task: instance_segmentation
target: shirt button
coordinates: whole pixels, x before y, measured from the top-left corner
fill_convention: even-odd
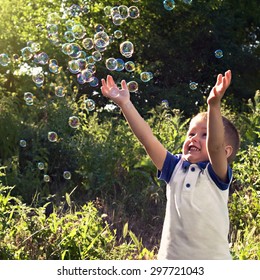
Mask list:
[[[189,188],[190,186],[189,182],[188,184],[187,182],[186,187]]]
[[[191,170],[193,173],[195,171],[195,167],[192,167]]]

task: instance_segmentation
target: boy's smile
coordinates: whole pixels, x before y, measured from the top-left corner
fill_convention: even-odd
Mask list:
[[[187,136],[183,145],[183,158],[188,161],[192,163],[196,163],[198,162],[205,161],[209,160],[206,146],[207,130],[207,123],[206,119],[196,118],[191,121]]]

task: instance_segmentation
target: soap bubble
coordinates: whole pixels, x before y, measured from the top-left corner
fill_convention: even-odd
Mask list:
[[[120,44],[120,53],[124,56],[128,58],[131,57],[134,51],[134,47],[132,43],[130,41],[126,41]]]
[[[111,11],[112,7],[110,6],[106,6],[105,5],[104,10],[105,15],[109,17],[110,15],[111,17]]]
[[[53,59],[49,60],[49,71],[52,73],[59,73],[59,68],[57,60]]]
[[[129,17],[133,19],[135,19],[139,17],[140,16],[140,12],[138,8],[139,7],[134,6],[130,6],[132,7],[129,7]]]
[[[80,124],[79,118],[75,116],[70,116],[72,117],[69,117],[68,123],[70,127],[74,128],[78,128]]]
[[[115,30],[114,32],[114,36],[116,39],[120,39],[122,36],[122,31],[120,30]]]
[[[196,90],[198,85],[199,84],[195,82],[191,82],[190,81],[189,86],[191,90]]]
[[[125,70],[128,72],[133,72],[135,69],[135,63],[132,61],[127,61],[125,64]]]
[[[65,32],[64,35],[64,39],[68,42],[74,42],[75,40],[75,34],[70,30],[69,30]]]
[[[72,31],[74,34],[76,39],[82,39],[84,38],[86,34],[86,30],[84,26],[81,24],[77,24],[72,27]]]
[[[64,97],[66,93],[66,88],[65,88],[62,86],[56,86],[55,89],[55,95],[58,97]]]
[[[117,60],[114,58],[108,58],[105,63],[107,69],[111,71],[116,70],[117,68]]]
[[[102,55],[100,51],[94,51],[92,54],[93,57],[95,61],[101,61],[102,59]]]
[[[75,74],[79,73],[80,69],[79,63],[78,60],[72,60],[68,62],[68,67],[69,71],[73,74]]]
[[[89,83],[90,86],[93,87],[97,87],[99,85],[99,81],[97,77],[92,77],[91,81]]]
[[[31,48],[33,52],[38,52],[40,49],[40,44],[37,42],[36,42],[31,41],[27,42],[27,47],[30,47]]]
[[[20,140],[19,145],[23,148],[24,148],[28,145],[27,144],[26,140],[22,140],[24,139]]]
[[[164,108],[168,108],[169,107],[169,103],[168,100],[164,99],[166,100],[162,100],[161,102],[161,106]]]
[[[117,60],[116,58],[117,64],[117,66],[115,70],[117,71],[121,71],[124,70],[125,64],[123,60],[119,58]]]
[[[63,174],[63,178],[67,180],[70,180],[71,178],[71,173],[68,171],[64,171]]]
[[[140,75],[140,79],[144,82],[148,82],[149,81],[153,78],[153,74],[150,72],[142,72]]]
[[[30,92],[25,92],[24,95],[24,99],[26,103],[26,105],[33,105],[33,94]]]
[[[1,54],[0,55],[0,63],[2,66],[6,66],[10,63],[10,59],[7,54],[3,54],[5,53]]]
[[[92,38],[85,38],[84,40],[83,38],[82,45],[86,50],[89,50],[93,48],[94,47],[94,43]]]
[[[76,23],[72,20],[70,19],[66,21],[65,24],[67,30],[72,30],[72,28],[75,24]]]
[[[223,51],[221,49],[217,49],[215,52],[215,57],[218,58],[222,58],[223,56]]]
[[[43,170],[44,168],[44,163],[42,162],[38,162],[37,166],[39,170]]]
[[[93,111],[95,108],[95,104],[94,100],[90,99],[86,99],[85,101],[86,109],[89,111]]]
[[[138,83],[135,81],[131,81],[127,83],[127,85],[129,92],[137,92],[138,90]]]
[[[129,9],[128,7],[124,5],[120,5],[118,8],[119,13],[122,19],[126,19],[129,15]]]
[[[107,47],[109,44],[109,37],[107,33],[103,31],[99,31],[101,32],[97,32],[94,36],[94,44],[96,47],[103,48]]]
[[[97,33],[105,30],[105,27],[101,24],[96,24],[94,28],[95,32]]]
[[[26,60],[30,60],[33,56],[33,52],[34,53],[32,49],[33,48],[27,47],[25,47],[21,49],[21,53],[23,60],[28,61]]]
[[[46,174],[43,176],[44,183],[45,182],[50,182],[50,176]]]
[[[59,24],[61,20],[61,19],[60,15],[56,12],[52,12],[54,13],[49,13],[47,16],[47,22],[50,24]]]
[[[44,74],[42,72],[38,73],[32,74],[32,79],[34,83],[35,83],[37,87],[41,87],[43,85],[44,81]]]
[[[164,0],[163,3],[165,9],[169,11],[174,9],[175,7],[175,1],[173,0]]]
[[[47,30],[49,34],[57,34],[58,32],[58,25],[56,24],[47,24]]]
[[[49,57],[48,56],[45,52],[40,52],[42,53],[39,53],[36,57],[38,63],[42,65],[48,64]]]
[[[51,131],[49,132],[48,133],[48,140],[51,142],[57,142],[58,138],[58,136],[56,132]]]
[[[86,61],[88,65],[94,65],[96,61],[94,56],[93,55],[89,55],[91,56],[86,57]]]
[[[91,81],[93,76],[93,72],[89,69],[86,69],[81,72],[82,78],[85,82],[89,82]]]
[[[117,26],[121,25],[124,21],[124,20],[121,16],[120,14],[115,14],[112,18],[113,24]]]

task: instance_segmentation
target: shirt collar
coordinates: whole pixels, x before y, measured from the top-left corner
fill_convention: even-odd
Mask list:
[[[205,161],[201,162],[195,163],[196,164],[201,168],[199,169],[205,169],[207,165],[209,162],[210,161]],[[191,163],[188,161],[184,160],[182,164],[182,168],[185,170],[187,170],[192,163]]]

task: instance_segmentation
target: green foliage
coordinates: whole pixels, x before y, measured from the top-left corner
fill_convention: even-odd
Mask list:
[[[81,260],[85,259],[89,260],[100,259],[136,259],[145,257],[147,254],[151,257],[154,253],[148,251],[137,238],[133,232],[126,230],[119,245],[116,237],[115,230],[111,230],[108,224],[100,215],[97,210],[91,202],[81,207],[79,211],[70,206],[66,213],[59,213],[55,210],[48,218],[45,213],[45,209],[48,205],[38,208],[32,208],[24,205],[17,199],[11,195],[11,188],[0,185],[0,222],[1,227],[0,236],[0,258],[12,260],[29,259],[60,259]],[[67,195],[67,203],[71,199]],[[103,214],[104,218],[107,215]]]

